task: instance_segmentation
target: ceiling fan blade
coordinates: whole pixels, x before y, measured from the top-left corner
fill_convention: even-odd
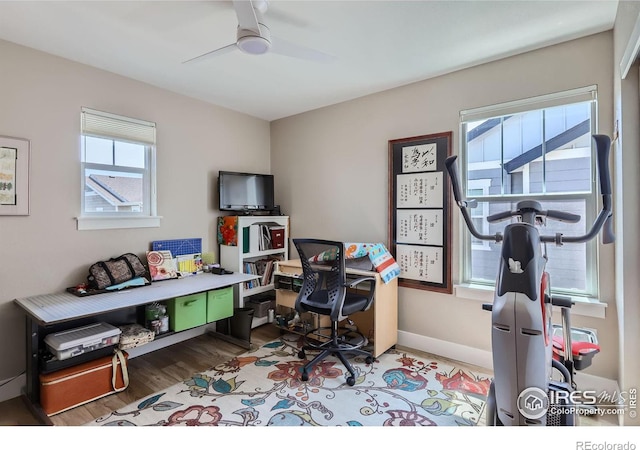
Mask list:
[[[271,41],[272,45],[270,51],[272,53],[278,54],[294,58],[307,60],[322,63],[329,63],[337,59],[335,56],[324,53],[320,51],[298,45],[272,36]]]
[[[307,29],[311,27],[311,25],[309,21],[295,15],[286,12],[281,9],[275,8],[269,8],[269,11],[267,15],[270,22],[273,20],[295,27],[300,28],[305,28]]]
[[[233,43],[228,45],[209,52],[203,54],[182,62],[183,64],[199,62],[213,56],[218,56],[227,53],[231,52],[237,49],[237,44]]]
[[[260,34],[259,21],[257,14],[252,1],[248,0],[234,0],[233,5],[235,9],[238,20],[238,27],[242,29],[255,31],[258,35]]]

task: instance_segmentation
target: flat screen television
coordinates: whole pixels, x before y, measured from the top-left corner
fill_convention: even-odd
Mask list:
[[[222,211],[232,211],[249,213],[252,211],[272,211],[275,209],[274,198],[274,176],[265,174],[219,171],[218,181],[219,203],[219,209]]]

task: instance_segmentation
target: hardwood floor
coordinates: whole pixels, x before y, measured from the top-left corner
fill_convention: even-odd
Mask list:
[[[128,364],[130,380],[129,387],[122,392],[105,397],[48,418],[52,425],[61,426],[76,426],[85,424],[101,416],[175,384],[187,378],[194,373],[201,372],[247,351],[238,346],[210,335],[204,335],[131,359]],[[16,426],[25,425],[42,425],[31,411],[25,399],[19,397],[0,403],[0,425]],[[276,327],[269,325],[253,328],[251,338],[252,346],[258,347],[277,338],[280,332]],[[606,426],[617,425],[613,417],[599,417],[581,417],[579,424],[589,426]],[[404,348],[416,354],[432,356],[426,353]],[[486,373],[486,369],[471,368]],[[485,424],[482,419],[480,425]]]

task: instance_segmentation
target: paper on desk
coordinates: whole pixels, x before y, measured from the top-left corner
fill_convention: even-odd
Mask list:
[[[150,283],[147,279],[143,277],[137,277],[119,284],[113,285],[104,289],[109,290],[118,290],[123,289],[129,287],[139,286],[143,286]]]

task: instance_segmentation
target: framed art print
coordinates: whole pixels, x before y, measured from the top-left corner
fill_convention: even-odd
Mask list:
[[[398,284],[401,286],[447,293],[452,293],[451,270],[451,221],[448,174],[443,163],[451,152],[451,132],[437,134],[398,139],[389,141],[389,249],[401,268],[401,273]]]
[[[29,215],[29,188],[30,144],[28,140],[3,136],[0,136],[0,215]]]

